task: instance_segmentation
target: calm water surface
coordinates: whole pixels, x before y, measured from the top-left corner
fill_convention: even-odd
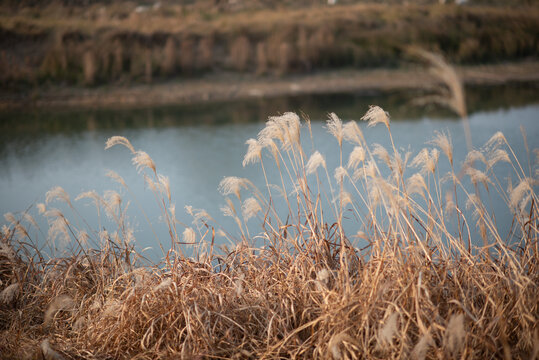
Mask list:
[[[105,151],[104,144],[111,135],[127,136],[135,148],[146,151],[156,163],[158,172],[170,178],[172,202],[176,204],[178,218],[187,224],[191,221],[184,209],[185,204],[206,210],[232,233],[237,233],[229,219],[222,216],[219,209],[226,202],[216,189],[223,176],[245,176],[262,187],[263,177],[259,167],[255,165],[243,168],[241,163],[246,150],[245,140],[256,137],[268,116],[290,111],[307,114],[313,122],[315,148],[325,155],[330,170],[335,169],[338,156],[337,144],[323,126],[329,112],[334,112],[344,120],[359,119],[372,103],[380,105],[392,115],[392,133],[397,147],[417,153],[433,135],[435,131],[447,131],[453,139],[457,164],[464,160],[466,152],[462,122],[447,112],[410,106],[410,94],[395,93],[382,95],[333,94],[207,105],[128,110],[88,111],[4,112],[0,116],[0,213],[20,212],[29,208],[32,214],[38,214],[34,204],[45,201],[45,193],[55,186],[61,186],[74,198],[81,192],[95,190],[101,194],[110,189],[118,191],[129,204],[129,221],[135,229],[136,242],[141,248],[152,247],[148,252],[150,257],[161,256],[159,246],[141,210],[147,214],[159,239],[165,248],[170,244],[167,227],[159,217],[160,211],[151,192],[145,188],[143,179],[131,163],[131,156],[126,148],[118,147]],[[471,111],[470,120],[474,146],[481,147],[496,131],[502,131],[523,163],[528,164],[520,128],[525,128],[530,149],[539,147],[539,92],[537,86],[506,86],[486,89],[468,89],[468,100]],[[99,223],[95,209],[89,200],[73,201],[79,214],[95,228],[106,225],[106,221]],[[387,132],[383,126],[368,129],[360,123],[369,144],[379,143],[389,147]],[[109,168],[123,176],[131,191],[127,191],[104,175]],[[507,232],[510,226],[511,215],[499,210],[498,227]],[[43,233],[32,229],[31,234],[38,242],[44,239],[47,227],[45,220],[39,220]],[[498,176],[504,178],[510,169],[504,164],[497,169]],[[309,136],[304,132],[303,137],[307,151],[311,150]],[[76,215],[71,215],[73,221],[85,226]],[[55,203],[50,205],[66,210],[64,205]],[[494,199],[493,206],[501,209],[501,204]],[[356,231],[353,224],[349,224],[350,231]]]

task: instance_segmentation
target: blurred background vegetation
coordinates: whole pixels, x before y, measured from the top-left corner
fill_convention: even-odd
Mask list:
[[[201,0],[137,1],[83,0],[43,1],[31,0],[7,0],[0,5],[0,85],[5,89],[21,89],[48,84],[85,85],[152,83],[225,73],[253,76],[282,76],[345,68],[391,68],[404,66],[402,60],[406,46],[415,45],[444,54],[450,62],[458,64],[477,64],[536,59],[539,52],[539,1],[535,0],[444,0],[388,0],[380,2],[344,0],[335,1],[283,0]]]

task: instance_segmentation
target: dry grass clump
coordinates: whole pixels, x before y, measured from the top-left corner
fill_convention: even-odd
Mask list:
[[[8,359],[41,354],[49,358],[144,359],[167,358],[294,358],[316,359],[405,358],[423,359],[452,358],[535,358],[539,348],[539,258],[537,205],[537,172],[526,174],[502,133],[496,134],[485,146],[469,156],[476,160],[463,162],[473,190],[459,176],[448,134],[436,134],[431,146],[414,155],[367,143],[363,127],[354,122],[343,123],[336,114],[330,114],[327,127],[340,151],[335,163],[314,149],[307,150],[301,138],[311,126],[308,120],[303,124],[295,113],[271,117],[256,139],[249,139],[244,165],[259,164],[267,181],[261,189],[247,179],[227,177],[219,185],[227,203],[222,211],[239,225],[236,232],[224,232],[206,211],[186,207],[193,223],[177,220],[167,180],[147,153],[137,150],[124,137],[112,137],[106,148],[121,144],[133,155],[133,162],[155,194],[170,234],[170,246],[161,264],[148,264],[135,252],[123,201],[115,192],[103,196],[91,191],[76,198],[92,200],[100,213],[106,213],[116,226],[106,231],[83,231],[66,215],[50,207],[53,202],[63,201],[76,215],[75,205],[61,187],[52,190],[38,207],[51,221],[51,238],[64,238],[74,244],[68,255],[50,258],[36,246],[28,228],[34,226],[28,214],[6,216],[10,225],[3,228],[0,258],[2,289],[0,350]],[[481,197],[499,192],[514,216],[513,227],[505,235]],[[389,114],[373,106],[362,119],[372,126],[383,123],[391,140]],[[509,186],[498,179],[492,168],[501,160],[514,169]],[[449,162],[449,174],[440,174],[440,161]],[[231,247],[216,245],[218,236],[230,240]],[[111,173],[111,177],[127,188],[119,174]]]

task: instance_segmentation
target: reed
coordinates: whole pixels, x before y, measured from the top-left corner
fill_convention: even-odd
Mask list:
[[[537,203],[537,155],[533,169],[523,166],[501,132],[472,153],[462,166],[470,183],[459,177],[450,135],[438,132],[428,146],[415,155],[367,143],[368,128],[353,121],[344,123],[335,113],[328,116],[327,127],[340,153],[334,162],[312,147],[311,122],[292,113],[270,117],[256,139],[249,139],[243,166],[259,166],[267,181],[260,188],[245,178],[225,177],[219,188],[227,204],[222,211],[235,220],[238,230],[222,229],[206,211],[187,207],[191,220],[177,218],[168,181],[148,154],[134,148],[125,137],[112,137],[105,147],[124,146],[157,200],[170,235],[170,244],[160,264],[150,263],[134,250],[133,235],[125,216],[126,203],[115,191],[102,195],[92,192],[80,194],[74,202],[60,187],[49,191],[46,203],[36,206],[51,223],[51,238],[65,237],[71,243],[68,254],[49,256],[31,235],[35,222],[30,214],[7,214],[0,243],[1,317],[0,352],[7,358],[42,355],[48,358],[143,359],[168,358],[291,358],[357,359],[400,358],[428,359],[447,358],[535,358],[539,350],[539,259]],[[513,214],[514,224],[508,235],[501,232],[483,197],[498,192]],[[98,212],[113,220],[113,228],[87,229],[75,208],[80,201],[92,201]],[[362,119],[367,125],[384,127],[392,145],[391,120],[383,109],[372,106]],[[497,177],[492,168],[508,162],[513,172],[509,184]],[[67,205],[71,214],[65,214],[52,207],[57,201]],[[109,174],[130,193],[128,185],[117,173]],[[450,164],[449,174],[439,173],[442,160]],[[474,231],[489,242],[478,248]],[[219,237],[229,240],[228,245],[217,246]],[[268,175],[271,168],[278,170],[275,178]]]

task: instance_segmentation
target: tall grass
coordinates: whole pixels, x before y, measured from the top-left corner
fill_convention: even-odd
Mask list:
[[[150,263],[134,250],[133,232],[126,219],[127,202],[116,192],[80,194],[75,201],[93,201],[99,216],[111,218],[114,227],[91,229],[77,213],[75,204],[62,188],[52,189],[37,210],[49,220],[48,239],[70,245],[68,255],[50,256],[30,234],[37,223],[29,213],[5,215],[9,225],[3,227],[0,252],[1,308],[0,352],[8,359],[35,355],[49,358],[144,359],[167,358],[311,358],[325,359],[394,358],[536,358],[539,351],[539,257],[537,205],[538,149],[534,149],[534,168],[521,162],[501,132],[494,135],[483,147],[470,151],[460,170],[449,134],[437,133],[426,148],[414,155],[395,148],[389,114],[374,105],[362,117],[366,127],[354,121],[343,123],[336,114],[329,114],[326,127],[339,150],[337,159],[328,159],[314,148],[310,121],[291,113],[270,117],[256,139],[248,139],[243,166],[259,166],[267,182],[259,187],[245,178],[225,177],[219,187],[227,203],[221,211],[235,221],[238,230],[222,229],[206,211],[187,207],[191,220],[177,218],[168,180],[147,153],[135,149],[125,137],[112,137],[105,147],[124,146],[155,197],[170,236],[161,264]],[[488,199],[497,191],[513,214],[513,225],[508,235],[497,224]],[[386,129],[390,147],[368,144],[368,127],[380,126]],[[500,179],[493,170],[499,162],[508,163],[513,172],[508,180]],[[108,174],[130,193],[128,184],[113,171]],[[66,215],[52,206],[60,201],[71,211]],[[476,247],[474,236],[481,237],[486,246]],[[440,173],[441,162],[448,163],[449,173]],[[218,245],[218,237],[228,239],[231,246]]]

